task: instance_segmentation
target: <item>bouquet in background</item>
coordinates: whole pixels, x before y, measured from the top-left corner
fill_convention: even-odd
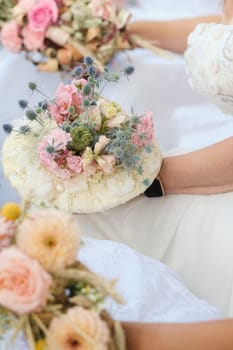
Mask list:
[[[1,34],[1,42],[7,49],[13,52],[26,51],[28,59],[38,66],[39,70],[46,71],[69,70],[82,60],[84,56],[89,55],[93,57],[97,66],[99,71],[103,71],[103,65],[110,61],[114,54],[118,50],[134,48],[137,45],[152,49],[157,53],[161,53],[161,50],[134,36],[130,37],[127,33],[127,25],[131,15],[127,9],[123,8],[122,1],[105,0],[19,0],[13,8],[12,13],[11,20],[9,20],[9,15],[5,17],[5,23],[2,27]],[[1,0],[6,2],[11,0]]]
[[[0,30],[3,25],[3,24],[11,19],[13,14],[12,10],[13,8],[13,4],[11,0],[0,0]]]
[[[124,334],[120,324],[112,319],[104,308],[104,301],[108,296],[122,304],[122,300],[115,290],[115,281],[106,281],[100,276],[91,272],[82,264],[76,260],[77,253],[80,248],[80,240],[79,231],[73,218],[67,214],[54,209],[40,209],[36,211],[21,214],[19,206],[13,203],[7,203],[0,212],[0,341],[5,345],[4,349],[14,349],[14,342],[17,349],[25,350],[29,348],[33,350],[67,350],[72,349],[95,350],[125,350]]]
[[[161,165],[162,157],[159,146],[154,137],[154,127],[152,113],[148,112],[143,115],[125,112],[117,102],[106,99],[102,94],[104,86],[110,82],[117,82],[121,75],[129,76],[133,71],[133,67],[128,67],[119,74],[111,72],[106,67],[104,75],[97,78],[96,69],[91,58],[86,56],[85,63],[74,70],[74,78],[69,85],[60,83],[56,91],[54,99],[44,99],[44,95],[33,82],[29,84],[31,90],[42,94],[43,99],[35,107],[31,107],[28,101],[20,100],[19,104],[24,110],[24,119],[17,120],[12,124],[3,125],[5,131],[10,133],[2,148],[2,160],[5,174],[24,200],[37,205],[53,206],[73,212],[96,212],[108,209],[126,202],[144,192],[158,174]]]

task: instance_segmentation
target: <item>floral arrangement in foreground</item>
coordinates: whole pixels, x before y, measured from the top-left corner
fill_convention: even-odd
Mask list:
[[[133,48],[138,45],[147,47],[160,54],[163,51],[145,42],[141,39],[135,36],[128,37],[127,28],[127,24],[130,18],[130,12],[121,4],[125,1],[103,0],[18,0],[9,15],[7,9],[7,16],[4,16],[5,22],[2,27],[1,34],[1,42],[7,49],[13,52],[26,51],[28,59],[38,66],[39,70],[44,71],[68,70],[76,65],[84,56],[89,55],[94,58],[99,70],[103,71],[103,64],[107,63],[118,50]],[[0,0],[6,2],[11,0]]]
[[[125,112],[117,102],[108,100],[102,96],[103,87],[109,82],[116,82],[120,79],[120,75],[130,75],[133,71],[133,67],[128,67],[119,74],[111,72],[106,67],[104,76],[97,78],[96,69],[91,58],[87,56],[83,65],[76,68],[74,72],[75,78],[68,84],[60,83],[56,91],[54,100],[44,99],[33,108],[29,106],[29,102],[24,100],[19,101],[20,106],[24,109],[25,119],[16,120],[13,124],[3,124],[4,130],[10,134],[2,147],[2,160],[5,173],[13,185],[17,189],[24,200],[40,205],[54,206],[73,212],[93,212],[105,210],[125,202],[144,192],[147,187],[152,183],[160,168],[162,158],[159,147],[154,138],[154,126],[151,112],[141,115]],[[30,82],[29,86],[32,92],[40,92],[36,84]]]
[[[86,267],[76,260],[77,253],[80,246],[80,237],[77,225],[73,218],[69,215],[54,209],[39,209],[35,211],[21,214],[19,206],[13,203],[6,203],[0,212],[0,342],[8,340],[10,349],[15,340],[17,345],[18,333],[23,333],[31,350],[68,350],[72,349],[93,350],[125,350],[124,334],[120,324],[112,319],[104,308],[104,301],[108,295],[121,304],[122,300],[114,288],[115,281],[106,281],[102,277],[91,272]]]

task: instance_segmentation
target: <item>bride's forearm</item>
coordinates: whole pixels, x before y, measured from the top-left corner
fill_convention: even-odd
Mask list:
[[[128,323],[123,324],[128,342],[128,346],[127,350],[198,350],[233,350],[233,320],[224,320],[222,321],[217,321],[187,324],[141,324]]]
[[[233,191],[233,136],[209,147],[193,152],[187,154],[174,157],[165,158],[159,175],[165,189],[165,193],[170,194],[190,194],[194,193],[201,194],[208,194],[228,192]]]
[[[220,20],[220,16],[211,16],[199,17],[188,19],[184,19],[165,21],[139,21],[129,24],[128,29],[130,34],[134,34],[139,35],[144,38],[153,42],[154,42],[162,48],[170,50],[181,53],[186,49],[187,45],[187,41],[188,35],[192,32],[196,25],[202,22],[217,22]]]

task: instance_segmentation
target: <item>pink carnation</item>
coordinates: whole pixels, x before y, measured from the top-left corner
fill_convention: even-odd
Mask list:
[[[77,174],[78,174],[82,173],[83,169],[82,160],[82,158],[78,156],[68,156],[66,162],[67,160],[67,167],[73,172]]]
[[[48,27],[52,24],[56,22],[58,18],[58,8],[56,2],[53,0],[40,0],[32,6],[30,10],[29,9],[28,18],[29,26],[32,31],[38,31],[45,32]]]
[[[117,7],[116,3],[112,0],[92,0],[90,4],[91,9],[95,15],[106,20],[114,20],[116,16]]]
[[[71,173],[67,168],[67,158],[73,154],[66,149],[68,142],[72,140],[72,138],[70,134],[66,132],[59,128],[57,128],[52,130],[49,134],[44,136],[38,146],[37,152],[41,162],[44,167],[50,172],[58,177],[64,179],[68,179],[71,177]],[[49,146],[53,148],[53,152],[48,152],[48,148]]]
[[[1,33],[1,41],[4,47],[6,47],[9,51],[14,52],[19,52],[21,49],[22,45],[22,41],[19,35],[20,33],[20,28],[16,21],[14,20],[5,23],[2,28]]]
[[[38,50],[43,49],[44,45],[44,40],[45,36],[43,32],[39,32],[31,31],[32,30],[28,27],[30,26],[27,26],[23,28],[22,33],[23,37],[23,41],[25,46],[28,50]]]
[[[136,132],[132,135],[132,142],[139,148],[147,145],[151,143],[153,139],[154,133],[154,128],[153,117],[152,112],[148,112],[140,119],[140,123],[138,124],[136,128]]]
[[[33,260],[16,248],[5,248],[0,254],[0,305],[20,315],[36,311],[40,311],[45,307],[50,287],[52,283],[52,280],[50,276],[41,266],[36,260]]]
[[[10,220],[8,220],[2,216],[0,214],[0,251],[4,248],[10,245],[11,240],[14,234],[15,226],[15,225],[14,221]]]

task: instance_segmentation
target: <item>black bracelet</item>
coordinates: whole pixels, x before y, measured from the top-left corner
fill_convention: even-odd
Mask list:
[[[158,178],[156,178],[151,185],[144,193],[145,196],[150,198],[155,197],[162,197],[164,194],[164,192],[162,184],[160,179]]]

